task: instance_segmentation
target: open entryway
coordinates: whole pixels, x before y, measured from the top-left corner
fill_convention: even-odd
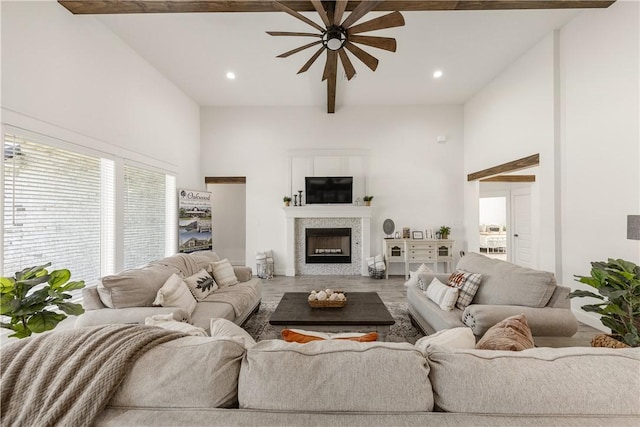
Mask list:
[[[212,192],[212,218],[213,240],[213,249],[220,257],[228,259],[232,265],[246,265],[246,177],[206,177],[207,191]]]

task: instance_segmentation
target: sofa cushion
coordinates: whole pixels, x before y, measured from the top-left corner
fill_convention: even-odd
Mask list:
[[[191,323],[196,326],[203,328],[210,335],[210,324],[212,318],[223,318],[228,320],[234,322],[236,318],[233,307],[229,304],[224,302],[218,302],[208,301],[204,301],[198,302],[194,311],[191,315]]]
[[[494,259],[475,253],[469,253],[460,259],[456,268],[467,271],[482,274],[482,282],[473,300],[473,304],[508,305],[518,305],[534,307],[542,307],[546,306],[556,286],[556,281],[553,273],[522,267],[502,260]]]
[[[176,268],[168,266],[156,264],[151,264],[140,268],[126,270],[116,275],[111,275],[103,277],[98,285],[98,291],[100,298],[104,305],[110,308],[145,307],[151,306],[156,296],[157,292],[171,275],[179,272]]]
[[[220,260],[219,256],[215,252],[211,251],[195,251],[188,254],[197,262],[198,268],[207,270],[210,274],[212,271],[212,263]]]
[[[136,361],[111,400],[109,406],[160,408],[200,408],[233,407],[237,401],[237,381],[245,348],[234,340],[206,337],[186,337],[162,344],[148,351]]]
[[[424,263],[420,265],[416,271],[410,271],[409,274],[409,280],[405,282],[405,286],[414,286],[418,284],[419,275],[421,274],[428,273],[433,273],[433,270],[429,268],[426,264],[425,265]]]
[[[409,287],[407,290],[407,299],[410,311],[415,313],[434,329],[434,331],[425,331],[428,332],[440,331],[439,330],[465,326],[462,322],[462,311],[456,308],[449,311],[441,310],[434,302],[427,298],[421,290],[416,287]]]
[[[210,333],[212,337],[225,337],[239,342],[246,348],[255,345],[256,341],[249,335],[249,333],[239,326],[228,320],[223,318],[212,318],[210,324]]]
[[[313,341],[305,344],[291,343],[279,340],[260,341],[248,350],[240,373],[238,393],[240,407],[249,409],[307,411],[386,411],[393,412],[416,411],[432,411],[433,397],[428,377],[428,366],[423,355],[412,344],[377,342],[364,343],[342,340]]]
[[[192,294],[197,301],[202,301],[208,295],[218,289],[218,286],[212,276],[204,269],[202,269],[197,273],[184,279],[184,281],[187,285]]]
[[[453,309],[458,298],[459,289],[443,284],[436,278],[434,278],[425,291],[426,296],[440,307],[443,311],[449,311]]]
[[[313,341],[332,340],[332,339],[345,340],[349,340],[359,342],[370,342],[378,340],[378,335],[376,332],[364,333],[351,333],[347,332],[343,333],[328,333],[295,329],[283,329],[281,332],[281,336],[285,341],[290,342],[305,343]]]
[[[473,273],[459,269],[450,275],[446,285],[459,289],[458,296],[455,305],[459,309],[463,310],[470,304],[478,290],[482,280],[482,275],[478,273]]]
[[[439,331],[434,334],[423,337],[416,341],[415,346],[424,353],[429,346],[436,345],[450,348],[465,349],[471,349],[475,348],[476,340],[474,335],[471,329],[467,327],[459,327],[457,328],[447,329]]]
[[[436,407],[446,412],[544,415],[639,414],[638,395],[640,388],[640,348],[630,349],[613,349],[582,347],[550,348],[534,348],[518,352],[481,350],[459,350],[433,346],[427,349],[427,357],[430,367],[429,375],[433,388]],[[622,375],[613,375],[610,366]]]
[[[531,331],[528,325],[526,318],[522,313],[505,319],[490,328],[476,344],[476,349],[495,350],[519,351],[535,347]]]
[[[144,324],[147,326],[154,326],[169,330],[172,330],[182,332],[187,335],[196,336],[207,336],[207,335],[204,329],[197,327],[186,322],[176,321],[173,314],[158,314],[146,318]]]
[[[212,263],[212,272],[213,276],[219,287],[223,288],[224,287],[233,286],[239,282],[236,276],[232,265],[227,259],[223,259],[223,260]]]
[[[154,305],[166,307],[178,307],[182,309],[190,315],[195,310],[197,302],[191,293],[188,287],[181,277],[176,274],[172,274],[167,280],[163,286],[158,290],[156,298],[153,303]]]

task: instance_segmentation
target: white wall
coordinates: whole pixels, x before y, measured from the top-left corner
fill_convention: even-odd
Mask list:
[[[639,128],[640,106],[640,4],[634,1],[618,1],[606,10],[584,12],[565,26],[560,33],[561,117],[562,141],[562,200],[564,283],[573,287],[583,286],[573,280],[573,275],[589,275],[591,261],[600,261],[609,258],[622,258],[640,264],[640,241],[626,240],[626,215],[640,213],[640,133]],[[575,299],[571,302],[575,308],[588,303],[586,299]],[[586,312],[579,320],[588,321]],[[594,326],[602,326],[597,320]]]
[[[247,176],[247,261],[255,259],[255,251],[270,249],[275,251],[276,272],[283,275],[285,248],[285,217],[282,208],[282,196],[287,193],[287,153],[293,149],[366,149],[370,152],[368,190],[373,196],[374,216],[372,220],[372,255],[382,252],[382,222],[390,217],[399,229],[405,226],[415,229],[435,228],[445,224],[452,226],[452,237],[457,240],[455,254],[462,245],[463,192],[462,173],[462,106],[342,107],[331,116],[320,108],[281,107],[273,108],[265,107],[205,108],[201,109],[202,161],[203,176]],[[447,143],[436,143],[437,135],[447,135]],[[401,266],[394,266],[393,274],[402,274]]]
[[[199,169],[199,107],[95,18],[90,16],[74,16],[55,1],[18,2],[1,1],[2,18],[2,102],[4,122],[37,131],[57,132],[53,136],[95,149],[112,153],[124,149],[141,155],[138,161],[145,157],[171,165],[177,172],[177,187],[205,188]]]
[[[554,131],[555,98],[554,91],[554,34],[550,34],[518,59],[501,74],[464,105],[464,171],[465,175],[534,154],[540,153],[540,165],[536,170],[536,182],[531,185],[534,259],[533,265],[544,270],[556,271],[555,258],[555,247],[554,188],[556,179],[554,153],[555,142]],[[470,231],[467,235],[470,251],[479,251],[477,234],[479,183],[465,183],[465,224]]]

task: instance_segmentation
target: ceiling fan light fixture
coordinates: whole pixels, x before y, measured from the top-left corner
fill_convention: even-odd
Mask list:
[[[346,40],[346,32],[340,27],[335,26],[331,26],[324,32],[322,38],[324,47],[328,49],[333,51],[337,51],[342,48]]]

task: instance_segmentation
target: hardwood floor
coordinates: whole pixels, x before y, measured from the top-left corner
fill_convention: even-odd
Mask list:
[[[346,292],[369,291],[377,292],[384,302],[406,302],[406,289],[404,285],[404,276],[391,276],[387,279],[373,279],[361,276],[329,276],[309,275],[295,277],[277,276],[272,279],[263,280],[262,299],[266,302],[279,302],[284,292],[309,292],[313,290],[320,290],[329,288]],[[585,324],[580,324],[578,331],[573,337],[539,337],[535,338],[536,345],[540,347],[551,347],[590,346],[590,342],[593,336],[602,332]]]

